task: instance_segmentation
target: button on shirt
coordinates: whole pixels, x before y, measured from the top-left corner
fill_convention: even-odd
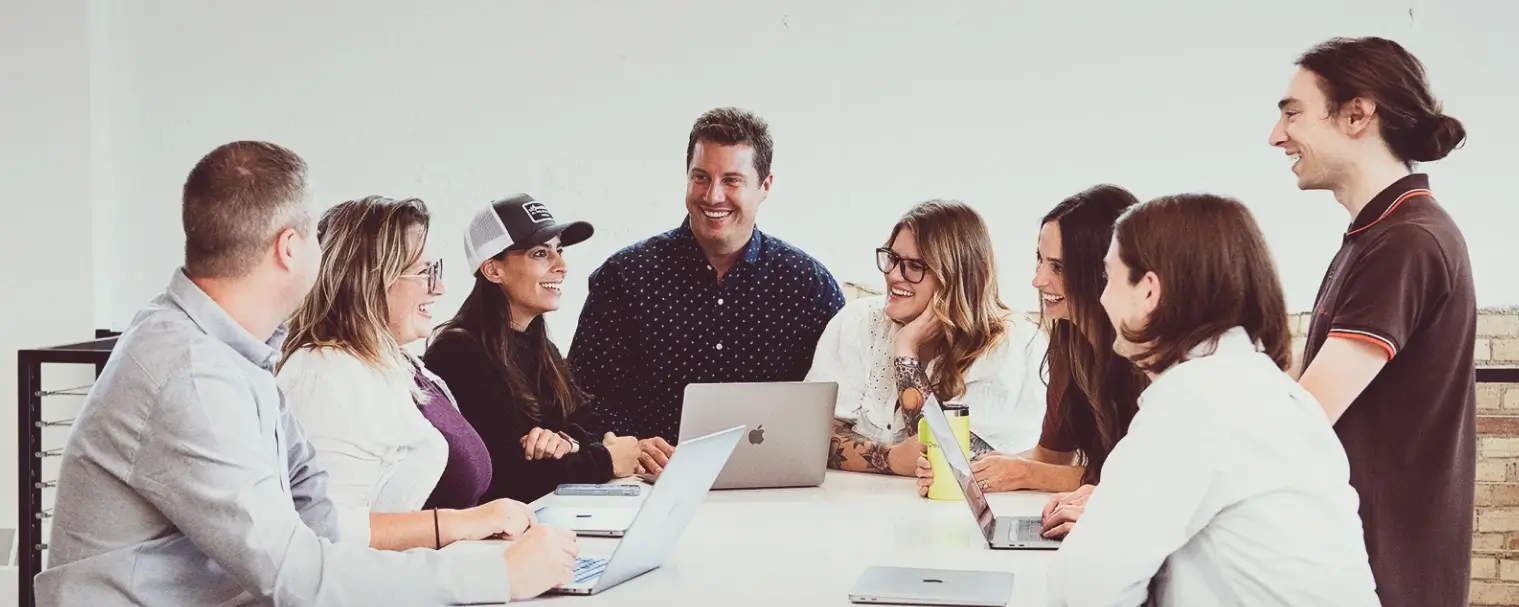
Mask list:
[[[1151,591],[1158,606],[1275,605],[1349,607],[1378,605],[1347,459],[1318,402],[1263,354],[1240,327],[1195,350],[1192,358],[1160,374],[1143,395],[1129,431],[1113,450],[1082,515],[1050,564],[1048,584],[1049,604],[1079,606],[1140,605]]]
[[[789,243],[755,230],[738,263],[719,280],[695,239],[687,221],[677,228],[618,251],[590,275],[588,295],[568,357],[576,379],[591,396],[598,412],[615,433],[646,438],[660,436],[673,444],[677,439],[684,389],[691,383],[798,381],[806,377],[820,335],[831,318],[842,308],[845,299],[836,281],[823,265]]]
[[[328,475],[296,420],[283,403],[273,372],[284,333],[262,341],[242,328],[180,270],[166,290],[137,315],[122,336],[76,418],[61,461],[48,567],[35,580],[37,605],[438,605],[504,603],[510,598],[504,560],[500,556],[443,551],[381,551],[339,540],[339,516],[327,495]]]

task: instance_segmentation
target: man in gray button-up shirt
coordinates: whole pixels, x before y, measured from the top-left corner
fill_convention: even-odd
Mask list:
[[[500,556],[481,551],[421,550],[390,552],[338,541],[336,513],[325,492],[326,474],[299,425],[284,405],[272,373],[284,334],[280,324],[310,288],[320,259],[304,200],[304,164],[291,152],[270,144],[239,142],[216,149],[198,164],[185,185],[186,267],[175,272],[166,291],[137,315],[120,339],[75,422],[65,447],[58,486],[48,568],[35,577],[39,605],[440,605],[496,603],[534,595],[568,580],[575,559],[573,538],[568,532],[535,528]],[[254,229],[226,229],[236,221],[255,222]],[[238,238],[265,245],[239,247]],[[260,208],[259,196],[275,201]]]

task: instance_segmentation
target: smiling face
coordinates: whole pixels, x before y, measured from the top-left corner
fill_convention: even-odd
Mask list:
[[[928,307],[939,288],[939,283],[922,258],[914,232],[909,229],[900,229],[888,248],[891,254],[879,254],[878,265],[885,267],[895,265],[884,273],[888,290],[885,314],[898,323],[907,323],[917,318]]]
[[[1066,300],[1061,230],[1058,221],[1044,223],[1039,232],[1036,254],[1036,268],[1032,284],[1040,294],[1044,315],[1050,319],[1072,320]]]
[[[686,201],[692,231],[704,250],[711,254],[730,254],[740,250],[748,243],[753,231],[758,208],[768,195],[773,175],[760,180],[755,167],[755,149],[748,145],[723,145],[699,140],[695,145],[688,171],[688,186]]]
[[[414,230],[408,238],[412,250],[422,250],[418,258],[402,272],[401,276],[386,289],[387,321],[388,329],[398,344],[404,345],[426,337],[434,326],[430,307],[446,290],[440,275],[430,289],[429,275],[441,261],[425,242],[420,230]]]
[[[488,280],[501,286],[510,303],[512,326],[523,331],[538,315],[559,309],[567,266],[563,254],[564,249],[559,238],[555,237],[546,243],[523,250],[510,251],[498,258],[490,259],[482,264],[481,270]]]
[[[1160,294],[1158,277],[1152,272],[1146,272],[1137,283],[1130,283],[1130,269],[1121,258],[1118,241],[1115,237],[1104,260],[1106,284],[1100,300],[1117,335],[1113,348],[1116,353],[1130,359],[1138,353],[1141,345],[1127,341],[1125,331],[1138,331],[1145,327],[1149,317],[1156,307]]]
[[[1353,140],[1347,133],[1348,126],[1343,118],[1330,115],[1328,100],[1320,86],[1318,76],[1306,69],[1299,68],[1293,77],[1286,93],[1279,103],[1279,119],[1272,130],[1269,141],[1272,146],[1282,148],[1288,157],[1299,188],[1305,190],[1334,189],[1342,183],[1352,164]]]

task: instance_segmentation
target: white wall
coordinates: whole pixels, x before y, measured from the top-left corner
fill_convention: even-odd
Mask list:
[[[311,162],[316,197],[327,205],[372,193],[422,197],[432,205],[453,289],[438,308],[450,312],[469,287],[458,235],[476,205],[518,190],[551,202],[557,214],[596,222],[597,238],[572,250],[574,280],[552,328],[567,346],[583,294],[583,276],[614,249],[678,224],[682,215],[682,155],[691,120],[709,107],[732,104],[753,109],[771,121],[777,141],[775,190],[761,213],[761,227],[812,251],[843,280],[879,281],[870,252],[906,207],[928,197],[958,197],[977,205],[994,225],[1008,300],[1023,308],[1034,304],[1028,283],[1037,219],[1062,197],[1101,181],[1119,183],[1145,198],[1189,189],[1238,195],[1255,210],[1279,259],[1292,309],[1307,309],[1347,218],[1326,192],[1297,192],[1283,154],[1265,143],[1297,54],[1328,36],[1377,34],[1398,39],[1425,60],[1447,111],[1465,121],[1472,140],[1448,160],[1429,167],[1436,192],[1466,230],[1483,305],[1519,304],[1510,236],[1519,219],[1504,183],[1519,152],[1519,126],[1508,106],[1519,91],[1519,55],[1506,28],[1519,9],[1502,0],[1294,0],[1269,3],[1211,0],[1095,0],[1078,3],[960,2],[930,10],[922,3],[726,2],[503,2],[496,0],[213,3],[192,0],[27,2],[4,0],[5,47],[3,100],[8,166],[4,200],[37,221],[25,227],[8,221],[3,245],[30,279],[27,301],[8,302],[5,350],[124,326],[138,307],[160,290],[181,257],[178,189],[191,165],[214,146],[238,138],[268,139],[294,148]],[[92,243],[78,230],[90,222]]]
[[[1375,34],[1397,38],[1428,59],[1438,92],[1473,133],[1469,146],[1430,169],[1438,193],[1467,231],[1483,304],[1519,303],[1519,283],[1507,273],[1503,227],[1519,220],[1511,205],[1497,203],[1501,160],[1519,156],[1519,128],[1502,105],[1515,94],[1519,60],[1497,25],[1519,12],[1500,3],[1422,6],[1411,20],[1408,1],[1362,0],[1254,3],[1199,0],[1159,2],[961,3],[935,12],[904,3],[877,3],[871,10],[820,2],[649,3],[380,2],[310,5],[306,3],[207,3],[184,0],[116,8],[109,23],[114,73],[101,83],[110,98],[103,172],[117,207],[108,284],[111,323],[119,328],[163,283],[180,254],[176,188],[197,156],[233,138],[265,138],[288,145],[312,162],[318,198],[327,204],[372,193],[422,197],[434,206],[454,289],[440,308],[451,311],[469,286],[458,239],[465,219],[478,203],[520,189],[552,202],[558,214],[595,221],[599,235],[571,256],[581,278],[611,251],[680,221],[684,143],[690,123],[702,110],[727,103],[751,108],[771,120],[777,140],[775,191],[761,213],[761,226],[806,248],[847,280],[878,281],[871,254],[899,212],[928,196],[958,196],[979,206],[996,228],[1008,299],[1030,308],[1029,270],[1037,219],[1063,196],[1103,180],[1125,185],[1143,198],[1184,190],[1212,190],[1239,196],[1256,211],[1278,256],[1293,309],[1307,309],[1347,217],[1327,193],[1299,193],[1282,154],[1265,143],[1296,54],[1327,36]],[[567,344],[584,287],[576,281],[553,325]]]
[[[93,337],[95,271],[91,233],[92,181],[89,50],[86,0],[0,0],[0,168],[0,204],[4,204],[5,220],[0,222],[0,250],[6,263],[0,308],[6,321],[0,324],[0,396],[16,404],[17,350],[85,340]],[[0,527],[14,527],[16,516],[16,415],[13,403],[0,420]],[[71,365],[44,370],[45,389],[59,389],[80,381],[79,368]],[[49,398],[44,407],[65,406],[65,411],[48,410],[48,416],[68,416],[76,397]]]

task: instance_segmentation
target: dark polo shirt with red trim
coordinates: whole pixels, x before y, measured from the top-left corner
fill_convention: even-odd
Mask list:
[[[1352,485],[1358,490],[1368,551],[1384,607],[1466,605],[1469,589],[1475,472],[1475,343],[1476,303],[1467,247],[1458,227],[1430,193],[1426,174],[1410,174],[1377,195],[1355,218],[1321,285],[1310,326],[1303,368],[1307,368],[1330,336],[1365,341],[1382,349],[1390,360],[1334,425],[1349,458]]]

